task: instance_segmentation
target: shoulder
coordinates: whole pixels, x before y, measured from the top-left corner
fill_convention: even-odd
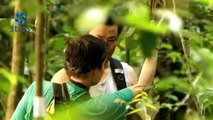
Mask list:
[[[134,69],[133,70],[133,66],[132,68],[128,63],[124,62],[121,62],[124,72],[127,76],[133,76],[137,78],[136,75],[136,73]]]
[[[127,72],[127,73],[130,72],[134,72],[134,70],[128,63],[124,62],[121,61],[115,58],[110,59],[117,62],[115,63],[119,62],[120,62],[120,63],[122,66],[123,70]]]
[[[134,71],[134,70],[129,64],[125,62],[121,62],[122,65],[124,69],[130,70]]]
[[[126,80],[129,85],[129,86],[133,85],[137,83],[137,77],[136,73],[133,68],[134,67],[131,67],[128,63],[124,62],[121,62],[121,63],[123,67],[124,72]]]
[[[24,94],[24,95],[18,104],[18,106],[16,108],[14,113],[13,114],[11,119],[14,120],[18,118],[21,119],[30,119],[34,116],[32,116],[33,112],[33,105],[35,93],[36,88],[36,84],[34,81],[28,88]],[[44,81],[43,79],[42,84],[43,88],[43,92],[45,96],[49,96],[49,98],[53,95],[51,91],[52,91],[52,83],[47,81]],[[49,102],[48,98],[47,99]]]
[[[122,62],[116,59],[116,60],[113,61],[119,61],[120,62],[123,69],[125,78],[127,85],[128,86],[129,86],[133,85],[137,83],[137,77],[136,73],[132,67],[128,64],[124,62]]]
[[[51,82],[44,80],[42,82],[43,91],[47,91],[45,90],[52,88],[52,82]],[[25,94],[29,94],[30,92],[34,92],[36,88],[36,82],[34,81],[28,88]]]
[[[17,118],[20,119],[30,119],[32,115],[31,116],[32,112],[31,109],[33,105],[33,100],[35,93],[35,82],[33,82],[28,88],[25,92],[18,104],[11,118],[11,120],[16,120]]]
[[[43,87],[44,88],[51,88],[53,83],[49,81],[44,80],[42,81]]]
[[[43,93],[44,95],[48,94],[52,94],[52,82],[51,82],[44,80],[42,82]],[[36,86],[36,82],[34,81],[28,88],[26,92],[24,93],[28,96],[29,94],[29,96],[34,97],[35,96]]]
[[[51,80],[51,82],[58,83],[62,83],[66,82],[69,78],[67,75],[66,70],[63,68],[61,69],[54,74]]]

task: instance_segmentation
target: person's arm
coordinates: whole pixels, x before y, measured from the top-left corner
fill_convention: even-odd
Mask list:
[[[142,86],[151,85],[153,82],[156,69],[157,63],[157,57],[158,53],[156,49],[155,51],[154,49],[153,54],[151,57],[147,58],[146,58],[144,63],[139,77],[138,84],[140,84]]]
[[[11,120],[26,120],[25,117],[25,116],[27,109],[27,98],[28,94],[24,94],[24,95],[16,108],[11,118]]]
[[[67,74],[65,69],[64,68],[60,70],[56,73],[54,75],[51,80],[51,82],[56,83],[57,83],[61,84],[66,82],[69,78]]]
[[[33,91],[35,87],[34,83],[32,84],[31,84],[29,88],[28,88],[20,101],[17,106],[11,118],[11,120],[26,120],[30,119],[26,117],[26,114],[29,112],[31,112],[27,110],[28,102],[32,101],[33,100],[32,95],[33,97],[33,92],[31,91]]]
[[[146,58],[143,67],[139,80],[135,85],[111,94],[107,94],[93,99],[88,101],[84,104],[83,103],[82,108],[87,117],[99,118],[110,119],[108,120],[114,119],[125,118],[124,116],[126,112],[126,108],[125,110],[126,105],[125,104],[131,101],[131,99],[141,91],[145,85],[151,84],[153,81],[154,76],[157,63],[157,51],[155,51],[153,56],[150,58]]]
[[[137,95],[145,86],[150,85],[153,83],[155,73],[157,64],[157,57],[158,53],[156,49],[153,53],[153,54],[150,58],[146,58],[140,74],[139,79],[137,83],[138,84],[132,85],[134,86],[129,87],[132,91],[134,95]]]
[[[123,119],[125,118],[126,110],[126,104],[131,101],[131,100],[134,96],[132,91],[128,88],[124,88],[126,89],[123,89],[114,93],[101,95],[101,96],[91,99],[80,105],[80,110],[84,113],[80,115],[83,116],[87,118],[89,120],[100,119],[100,118],[104,120],[112,120]]]

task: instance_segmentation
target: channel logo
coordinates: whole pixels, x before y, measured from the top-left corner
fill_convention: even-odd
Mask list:
[[[26,20],[26,15],[22,12],[18,12],[17,14],[16,12],[14,19],[15,19],[15,23],[18,25],[15,25],[11,26],[11,32],[30,32],[31,29],[29,29],[31,28],[25,25],[24,24]]]
[[[24,13],[20,12],[19,12],[17,14],[16,12],[15,18],[15,22],[19,25],[20,25],[24,24],[26,19],[26,15]]]

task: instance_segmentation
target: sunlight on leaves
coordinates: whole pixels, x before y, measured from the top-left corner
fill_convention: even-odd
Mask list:
[[[76,19],[75,24],[76,27],[80,33],[88,33],[89,29],[90,30],[96,26],[103,23],[103,21],[104,23],[107,17],[107,12],[108,8],[106,7],[96,7],[88,9],[85,11]]]
[[[152,22],[150,22],[150,16],[148,8],[143,5],[138,5],[138,7],[134,7],[134,9],[130,10],[130,13],[126,15],[123,19],[123,21],[124,23],[129,25],[131,26],[135,26],[137,29],[150,32],[157,33],[165,33],[167,30],[167,26],[166,28],[164,24],[158,25],[156,23]]]
[[[157,15],[161,16],[161,17],[158,23],[158,26],[162,24],[164,20],[167,20],[168,21],[168,25],[169,29],[173,32],[178,32],[182,27],[182,21],[180,17],[178,15],[171,11],[165,10],[159,10],[155,13],[157,13]]]

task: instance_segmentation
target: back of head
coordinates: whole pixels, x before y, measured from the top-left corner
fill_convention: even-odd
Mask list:
[[[90,35],[85,35],[75,40],[68,44],[68,45],[65,51],[65,56],[67,64],[67,72],[72,75],[83,74],[87,73],[96,68],[101,69],[104,60],[105,60],[107,52],[107,47],[105,42],[104,41]]]

